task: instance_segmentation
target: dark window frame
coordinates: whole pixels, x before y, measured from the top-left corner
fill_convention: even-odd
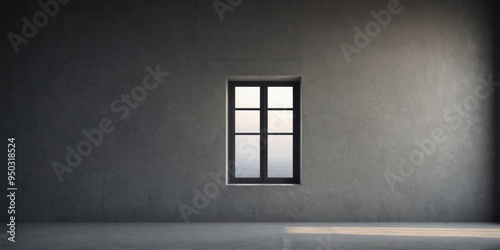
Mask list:
[[[228,81],[228,167],[228,184],[300,184],[301,176],[301,103],[300,96],[301,90],[299,81]],[[271,178],[267,177],[268,151],[267,140],[269,135],[277,135],[293,135],[293,177],[289,178]],[[235,139],[236,135],[260,135],[260,177],[256,178],[237,178],[235,175]],[[268,119],[268,110],[293,110],[293,133],[267,133]],[[255,110],[260,112],[260,133],[235,133],[235,112],[238,110]],[[250,87],[252,86],[260,87],[260,108],[235,108],[235,87]],[[278,87],[280,86],[293,88],[293,108],[267,108],[268,103],[268,87]]]

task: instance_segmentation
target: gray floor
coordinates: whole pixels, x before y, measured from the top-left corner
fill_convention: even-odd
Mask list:
[[[1,234],[0,249],[164,249],[274,249],[285,250],[300,249],[320,250],[325,249],[476,249],[500,249],[500,225],[496,224],[472,223],[193,223],[189,224],[177,223],[20,223],[16,229],[16,243],[6,242],[5,233]]]

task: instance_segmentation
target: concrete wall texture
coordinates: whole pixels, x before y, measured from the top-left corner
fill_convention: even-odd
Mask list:
[[[494,167],[493,89],[487,80],[493,69],[493,30],[491,1],[431,1],[401,0],[400,4],[386,0],[327,1],[323,0],[225,1],[61,1],[47,10],[54,16],[37,14],[44,9],[35,1],[10,1],[2,3],[1,90],[1,138],[16,137],[17,182],[16,217],[21,221],[218,221],[492,221],[495,214]],[[294,75],[302,78],[302,184],[298,186],[224,186],[209,174],[226,170],[226,77],[236,75]],[[67,145],[75,150],[86,137],[81,131],[99,128],[101,120],[109,131],[75,167],[66,166]],[[52,166],[55,160],[73,171],[61,173],[61,183]],[[163,80],[141,97],[143,77],[150,86],[158,79]],[[130,100],[138,105],[127,106],[121,96],[132,94],[143,102]],[[39,26],[36,33],[24,24],[23,17]],[[6,189],[6,171],[2,171],[2,190]],[[149,73],[159,70],[169,72],[169,76]],[[8,204],[3,194],[0,202]]]

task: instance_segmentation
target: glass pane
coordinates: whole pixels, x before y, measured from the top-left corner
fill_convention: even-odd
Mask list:
[[[293,108],[293,88],[291,87],[268,87],[268,108]]]
[[[260,106],[260,87],[235,87],[235,107],[238,108],[259,108]]]
[[[259,111],[236,111],[235,114],[235,129],[236,133],[259,133],[260,131],[260,116]]]
[[[268,177],[272,178],[272,177],[276,178],[280,177],[285,178],[289,178],[293,177],[293,135],[268,135]]]
[[[240,178],[260,177],[260,150],[259,135],[236,135],[235,142],[235,177]]]
[[[268,131],[271,133],[292,133],[293,131],[293,111],[283,111],[279,110],[281,111],[268,111]]]

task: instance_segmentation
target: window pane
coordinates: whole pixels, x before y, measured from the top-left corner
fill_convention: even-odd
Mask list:
[[[235,108],[259,108],[260,106],[260,87],[235,87]]]
[[[293,131],[293,111],[283,111],[279,110],[281,111],[268,111],[268,131],[271,133],[292,133]]]
[[[268,108],[293,108],[293,88],[291,87],[268,87]]]
[[[259,135],[236,135],[235,142],[235,177],[239,178],[260,177],[260,150]]]
[[[280,177],[285,178],[289,178],[293,177],[293,135],[269,135],[268,140],[268,177],[272,178],[276,178]]]
[[[259,133],[260,131],[260,116],[259,111],[236,111],[235,118],[235,129],[236,133]]]

